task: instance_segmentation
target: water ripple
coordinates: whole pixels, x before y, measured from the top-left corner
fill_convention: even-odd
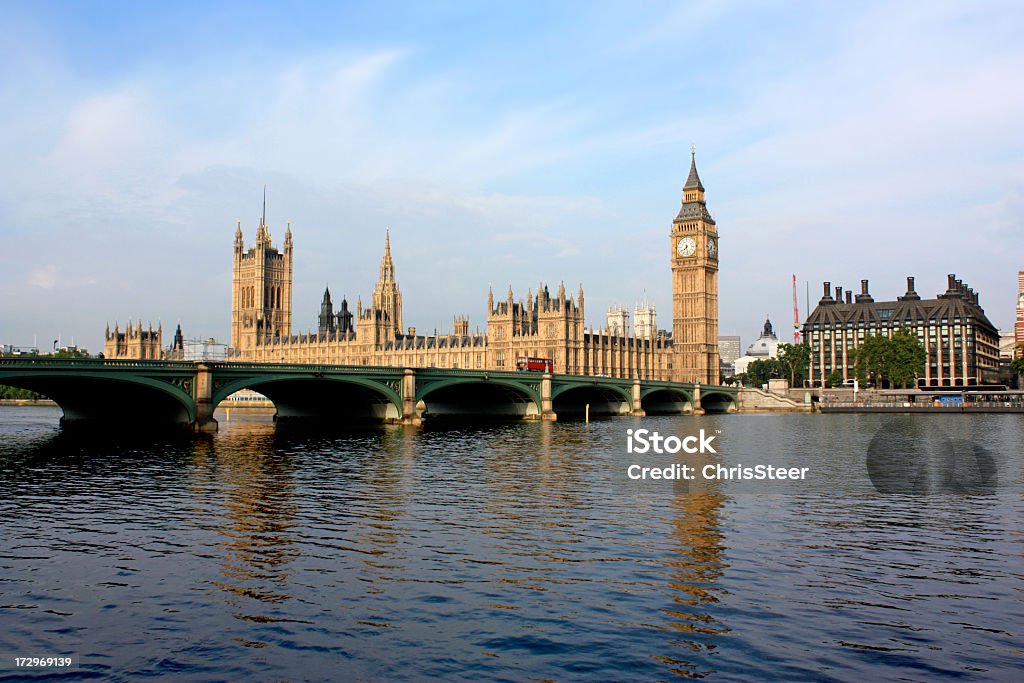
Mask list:
[[[663,680],[675,678],[824,680],[1014,678],[1023,652],[1024,594],[1020,564],[1022,502],[1019,487],[984,496],[880,496],[864,485],[863,450],[872,433],[862,416],[648,418],[644,427],[690,434],[696,425],[724,429],[735,460],[751,461],[750,444],[782,449],[835,474],[834,481],[775,494],[745,493],[721,484],[685,494],[670,487],[633,489],[608,474],[625,463],[623,432],[631,420],[416,430],[403,428],[313,434],[234,419],[215,437],[74,437],[54,429],[55,414],[44,409],[4,409],[0,439],[0,652],[29,653],[76,652],[82,665],[69,679],[103,678],[116,681],[163,676],[192,680]],[[987,449],[1006,454],[1007,471],[1020,471],[1020,424],[966,415],[960,432],[981,434]]]

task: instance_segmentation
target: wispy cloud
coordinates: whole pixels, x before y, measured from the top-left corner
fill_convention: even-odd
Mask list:
[[[610,6],[547,8],[538,22],[483,21],[447,7],[425,33],[422,17],[393,16],[387,34],[368,32],[332,17],[342,35],[323,40],[317,27],[281,12],[275,16],[296,39],[261,51],[238,28],[208,43],[188,34],[175,52],[156,43],[108,62],[99,42],[118,39],[116,22],[105,29],[40,21],[29,10],[5,12],[10,60],[0,67],[0,92],[9,104],[0,136],[7,163],[0,167],[0,214],[20,266],[0,274],[1,318],[20,321],[4,332],[23,336],[43,324],[59,297],[93,277],[95,294],[64,317],[82,339],[116,314],[181,320],[196,334],[224,336],[228,324],[228,247],[237,217],[250,237],[263,183],[270,183],[272,228],[279,237],[286,219],[294,219],[297,244],[296,320],[312,322],[324,280],[355,295],[372,287],[384,225],[390,225],[410,322],[429,329],[448,320],[452,311],[481,312],[486,282],[514,280],[518,292],[542,279],[584,283],[590,312],[648,295],[667,318],[670,302],[666,235],[678,203],[692,141],[722,235],[721,310],[723,332],[755,333],[766,311],[788,318],[789,278],[885,282],[916,273],[923,288],[955,270],[982,292],[982,302],[999,324],[1010,321],[1024,210],[1023,90],[1014,86],[1024,68],[1024,52],[1017,39],[1024,13],[1014,2],[837,5],[815,3],[780,9],[777,5],[705,3],[623,10]]]

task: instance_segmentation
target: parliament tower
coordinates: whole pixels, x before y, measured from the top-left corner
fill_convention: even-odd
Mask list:
[[[715,222],[706,206],[703,187],[695,166],[695,153],[691,149],[691,165],[688,178],[683,188],[682,206],[672,225],[670,238],[673,287],[673,381],[719,384],[718,325],[718,235]]]
[[[263,210],[254,246],[246,251],[240,221],[235,232],[233,270],[231,347],[239,351],[251,349],[257,339],[285,339],[291,334],[292,314],[292,280],[293,246],[290,222],[286,230],[282,252],[272,246],[269,229],[266,223],[266,201],[264,196]]]

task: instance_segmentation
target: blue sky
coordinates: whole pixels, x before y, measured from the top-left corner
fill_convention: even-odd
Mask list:
[[[265,183],[272,236],[278,243],[291,219],[296,244],[294,318],[297,329],[314,328],[324,285],[353,301],[371,292],[387,225],[409,326],[447,331],[455,314],[485,325],[487,284],[524,296],[540,282],[585,286],[588,322],[600,327],[609,304],[632,305],[645,296],[658,306],[660,327],[671,326],[668,230],[679,205],[692,142],[721,237],[720,332],[754,339],[766,313],[789,335],[792,273],[811,286],[812,306],[824,279],[854,290],[867,277],[876,300],[902,294],[905,275],[915,275],[920,294],[934,296],[952,271],[981,292],[981,302],[997,327],[1012,326],[1024,219],[1024,46],[1024,9],[1016,2],[796,3],[372,3],[0,3],[1,184],[0,229],[8,257],[0,275],[0,343],[47,345],[59,335],[98,352],[106,321],[182,322],[186,336],[227,338],[230,315],[230,253],[236,219],[252,242]]]

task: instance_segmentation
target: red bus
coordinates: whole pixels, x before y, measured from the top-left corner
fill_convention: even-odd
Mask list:
[[[523,357],[516,357],[516,367],[517,371],[524,371],[549,373],[553,373],[553,359],[549,358]]]

